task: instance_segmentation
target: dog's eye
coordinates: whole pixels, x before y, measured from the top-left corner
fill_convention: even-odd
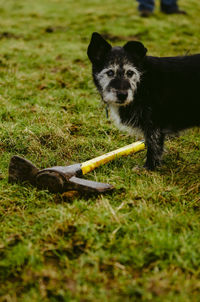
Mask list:
[[[128,70],[126,73],[126,74],[129,78],[133,76],[134,72],[132,70]]]
[[[108,70],[106,74],[110,77],[114,76],[114,71],[112,70]]]

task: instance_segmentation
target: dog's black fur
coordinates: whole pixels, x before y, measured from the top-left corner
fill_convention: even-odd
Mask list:
[[[195,126],[200,126],[200,54],[188,56],[176,57],[160,57],[146,56],[147,49],[140,42],[132,41],[128,42],[122,47],[113,47],[103,39],[101,35],[97,33],[93,33],[88,49],[88,56],[92,64],[93,76],[94,82],[101,95],[103,100],[110,108],[114,113],[113,115],[118,124],[133,127],[137,127],[143,131],[147,148],[147,159],[145,165],[146,168],[152,170],[160,163],[163,150],[164,141],[166,134],[176,132],[180,130]]]

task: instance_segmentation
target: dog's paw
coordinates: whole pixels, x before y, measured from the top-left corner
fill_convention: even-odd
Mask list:
[[[147,170],[149,171],[153,171],[157,169],[157,168],[161,166],[161,160],[155,160],[151,161],[147,160],[144,165],[143,167]]]
[[[150,171],[154,171],[156,167],[155,165],[145,163],[143,167],[145,170]]]

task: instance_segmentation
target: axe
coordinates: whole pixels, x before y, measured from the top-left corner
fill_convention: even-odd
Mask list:
[[[116,158],[143,150],[145,149],[145,145],[144,141],[139,141],[126,146],[92,159],[82,163],[79,163],[67,166],[57,166],[40,170],[35,166],[28,160],[24,158],[17,156],[13,156],[10,161],[9,168],[9,176],[8,180],[10,183],[21,182],[28,182],[40,189],[47,189],[53,193],[61,193],[72,190],[75,190],[83,192],[95,192],[102,193],[113,189],[114,187],[110,184],[87,180],[80,177],[93,170],[97,167],[113,160]]]

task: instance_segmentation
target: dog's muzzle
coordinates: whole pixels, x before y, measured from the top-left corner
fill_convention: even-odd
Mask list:
[[[117,102],[121,104],[122,104],[127,100],[128,96],[128,92],[126,91],[117,91],[116,94],[117,98]]]

